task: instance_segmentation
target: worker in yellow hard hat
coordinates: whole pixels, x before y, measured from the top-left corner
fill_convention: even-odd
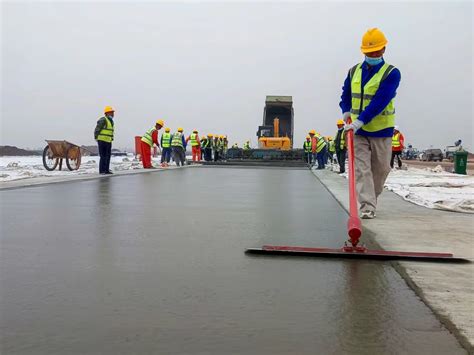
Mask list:
[[[158,131],[164,126],[164,121],[160,119],[156,121],[154,126],[147,130],[144,134],[141,139],[141,156],[142,162],[144,169],[150,169],[154,168],[152,164],[151,157],[151,148],[155,145],[159,147],[158,135]]]
[[[99,166],[99,173],[102,175],[108,174],[112,174],[112,171],[110,169],[110,164],[112,144],[114,137],[114,114],[115,110],[110,106],[106,106],[104,109],[104,116],[100,118],[97,122],[96,127],[94,133],[94,137],[98,144],[98,149],[100,157]]]
[[[345,171],[346,151],[346,133],[344,129],[345,124],[343,120],[339,119],[336,124],[338,129],[334,141],[334,145],[337,161],[339,165],[339,173],[344,175]]]
[[[176,132],[172,135],[171,145],[173,158],[177,166],[184,166],[184,165],[186,158],[185,151],[186,153],[186,141],[184,137],[183,130],[184,132],[183,128],[179,127]]]
[[[168,167],[171,157],[171,145],[172,137],[171,130],[169,127],[165,127],[165,131],[161,136],[160,142],[162,149],[161,162],[161,166],[164,167]]]
[[[309,137],[310,135],[311,145],[311,155],[312,153],[311,162],[311,166],[315,165],[315,164],[317,161],[317,144],[316,131],[313,129],[311,129],[308,133]]]
[[[213,141],[213,134],[209,133],[207,135],[207,139],[203,144],[202,146],[204,154],[204,160],[207,161],[212,161],[212,157]]]
[[[228,146],[228,140],[226,135],[223,135],[222,138],[222,158],[223,160],[227,160]]]
[[[215,162],[221,159],[220,154],[220,153],[222,149],[221,144],[221,135],[214,135],[213,150],[214,160]]]
[[[377,28],[371,28],[362,36],[361,50],[365,57],[363,62],[355,65],[350,69],[344,83],[340,105],[343,115],[343,120],[348,123],[345,127],[346,131],[351,130],[355,132],[354,143],[356,176],[361,218],[370,219],[375,217],[377,198],[382,192],[386,178],[390,170],[391,144],[395,122],[395,113],[394,100],[401,77],[400,71],[392,65],[386,63],[383,56],[388,42],[383,32]],[[351,123],[347,122],[350,117]]]
[[[192,133],[187,137],[186,142],[187,144],[190,140],[191,141],[192,151],[192,158],[193,162],[196,162],[200,160],[201,155],[201,151],[200,140],[197,129],[194,129]]]

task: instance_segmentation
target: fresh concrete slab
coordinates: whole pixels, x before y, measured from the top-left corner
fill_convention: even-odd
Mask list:
[[[440,252],[451,252],[456,256],[474,260],[474,219],[472,215],[453,212],[442,211],[425,208],[407,202],[392,192],[384,191],[378,202],[377,218],[370,220],[363,220],[363,227],[371,234],[374,241],[385,250]],[[474,263],[458,264],[425,263],[415,262],[400,262],[394,264],[407,282],[424,301],[428,304],[444,323],[470,351],[474,353]],[[347,179],[327,170],[312,170],[316,176],[342,205],[347,211],[349,204]]]
[[[277,169],[199,168],[177,169],[161,174],[141,174],[44,185],[0,191],[2,207],[0,275],[0,352],[7,354],[247,354],[465,354],[464,349],[387,262],[256,256],[245,255],[244,249],[265,244],[283,244],[336,247],[344,240],[346,212],[308,170]]]

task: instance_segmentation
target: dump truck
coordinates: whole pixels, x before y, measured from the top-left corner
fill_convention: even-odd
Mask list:
[[[227,163],[250,165],[268,165],[264,163],[284,166],[305,165],[303,149],[294,149],[293,135],[294,129],[294,113],[292,96],[266,96],[265,104],[263,112],[263,120],[262,125],[258,126],[258,130],[256,134],[258,138],[258,148],[245,150],[240,148],[232,148],[228,150]]]

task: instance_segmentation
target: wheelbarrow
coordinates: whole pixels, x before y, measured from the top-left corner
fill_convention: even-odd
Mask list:
[[[79,169],[81,162],[81,147],[67,141],[53,140],[46,140],[47,146],[44,148],[42,157],[43,159],[43,164],[46,170],[51,171],[55,170],[59,164],[59,170],[63,170],[62,169],[63,158],[65,160],[67,168],[71,171]]]

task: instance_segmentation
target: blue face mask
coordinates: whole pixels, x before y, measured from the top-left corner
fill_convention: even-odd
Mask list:
[[[379,64],[383,61],[383,57],[367,57],[366,55],[365,60],[369,65],[374,66]]]

